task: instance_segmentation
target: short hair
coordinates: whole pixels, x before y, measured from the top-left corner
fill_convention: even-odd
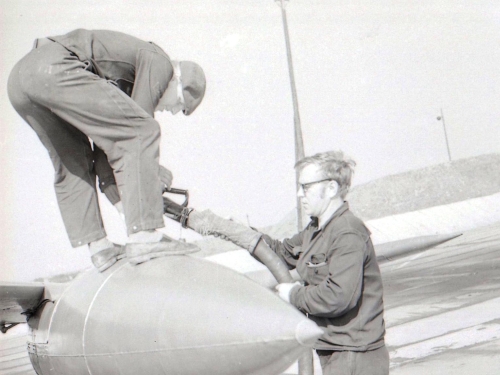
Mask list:
[[[313,164],[319,167],[325,179],[330,178],[335,181],[336,181],[339,186],[339,193],[341,198],[344,199],[348,192],[351,185],[352,176],[354,172],[354,167],[356,166],[356,162],[349,157],[345,156],[343,152],[339,150],[340,151],[333,151],[318,153],[312,156],[307,156],[300,160],[295,165],[295,167],[299,173],[307,166]]]

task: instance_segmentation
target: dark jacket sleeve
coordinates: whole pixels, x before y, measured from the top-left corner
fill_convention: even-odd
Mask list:
[[[267,235],[263,235],[263,239],[273,251],[279,256],[281,260],[285,262],[290,270],[296,267],[298,259],[300,255],[303,241],[304,231],[303,231],[286,240],[281,241],[272,239]]]
[[[362,236],[356,233],[349,232],[339,235],[333,244],[334,249],[328,265],[329,274],[320,284],[297,287],[292,289],[290,299],[291,303],[302,311],[318,316],[327,317],[337,317],[342,315],[356,306],[361,295],[363,275],[364,258],[366,243]]]
[[[161,53],[145,49],[140,49],[137,54],[134,86],[132,91],[131,98],[152,117],[154,117],[154,111],[161,97],[165,91],[173,74],[173,68],[167,56]]]

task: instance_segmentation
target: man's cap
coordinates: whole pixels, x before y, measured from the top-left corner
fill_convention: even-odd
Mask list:
[[[181,79],[183,88],[183,92],[185,104],[185,108],[183,112],[186,116],[191,114],[198,106],[201,102],[204,96],[206,87],[206,81],[204,73],[201,67],[196,63],[189,61],[180,61]]]

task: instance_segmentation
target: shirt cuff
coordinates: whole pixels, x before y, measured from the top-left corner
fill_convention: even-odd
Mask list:
[[[300,289],[305,287],[299,285],[297,285],[290,290],[290,303],[294,306],[298,308],[299,308],[296,303],[296,297]]]
[[[121,200],[118,190],[117,185],[113,183],[106,186],[101,186],[101,190],[106,196],[109,201],[114,205]]]

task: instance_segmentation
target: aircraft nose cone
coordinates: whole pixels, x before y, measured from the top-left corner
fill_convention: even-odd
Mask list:
[[[303,346],[312,347],[318,338],[325,332],[321,329],[311,320],[307,319],[300,322],[296,327],[295,336],[298,342]]]
[[[206,260],[186,255],[162,257],[133,267],[123,259],[108,273],[98,273],[94,270],[75,279],[59,302],[50,324],[51,344],[47,355],[37,357],[44,367],[40,374],[53,374],[53,357],[58,359],[57,374],[85,374],[104,375],[167,374],[174,373],[179,375],[202,374],[232,375],[281,374],[309,349],[324,332],[293,306],[283,301],[270,290],[227,268]]]

